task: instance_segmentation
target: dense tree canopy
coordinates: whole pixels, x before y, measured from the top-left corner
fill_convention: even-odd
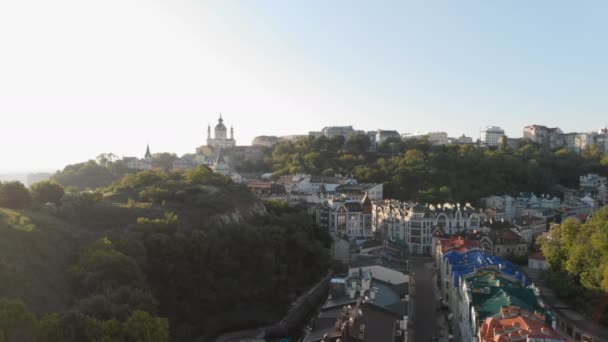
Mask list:
[[[360,182],[384,182],[385,197],[407,200],[418,200],[424,202],[465,201],[474,203],[481,197],[496,194],[529,191],[548,194],[556,184],[578,187],[578,176],[588,172],[607,174],[606,156],[593,147],[578,154],[562,149],[550,151],[533,144],[524,142],[520,149],[502,148],[481,149],[472,145],[457,145],[431,146],[427,141],[388,139],[379,146],[377,153],[368,153],[363,142],[366,136],[355,136],[344,144],[340,141],[324,137],[303,139],[296,141],[283,141],[277,144],[272,154],[274,172],[277,176],[299,172],[328,175],[339,173],[345,175],[353,174]]]
[[[14,181],[15,182],[6,182],[4,183],[0,182],[0,207],[3,207],[15,209],[21,209],[29,207],[32,199],[29,191],[22,183]]]
[[[593,306],[588,303],[600,303],[600,298],[605,298],[608,293],[608,207],[594,213],[593,218],[586,223],[581,223],[572,219],[567,220],[561,224],[553,227],[550,238],[541,238],[540,243],[550,269],[547,283],[554,288],[560,297],[571,302],[581,310],[598,320],[608,324],[608,309]]]
[[[282,203],[269,203],[269,215],[248,214],[246,223],[237,220],[227,224],[216,216],[232,217],[235,211],[264,206],[244,186],[233,184],[229,178],[214,173],[206,166],[184,173],[166,172],[159,170],[130,173],[98,191],[71,192],[59,198],[56,210],[39,209],[35,206],[24,213],[10,210],[6,215],[0,208],[0,237],[5,248],[11,239],[27,245],[17,250],[0,249],[0,258],[5,262],[0,269],[3,293],[22,294],[23,300],[36,310],[34,315],[22,302],[0,302],[0,335],[7,341],[41,342],[148,341],[209,341],[223,331],[274,323],[284,315],[293,300],[326,274],[329,266],[328,257],[329,237],[314,226],[309,216]],[[44,310],[48,293],[26,291],[33,279],[49,286],[64,283],[67,289],[56,289],[63,301],[54,306],[55,310]],[[48,181],[32,189],[37,201],[56,200],[63,187]],[[44,278],[20,274],[25,271],[33,273],[40,264],[54,269]],[[19,184],[14,186],[30,196],[28,189]],[[30,212],[43,220],[29,220]],[[50,229],[50,222],[61,228]],[[20,267],[3,267],[14,263]]]
[[[60,201],[64,194],[64,188],[60,185],[52,181],[42,181],[37,183],[36,183],[31,186],[32,197],[34,201],[40,204],[44,204],[49,202],[56,204],[60,204]]]

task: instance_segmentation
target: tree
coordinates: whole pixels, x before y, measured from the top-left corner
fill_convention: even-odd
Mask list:
[[[174,153],[161,152],[163,153],[157,153],[153,154],[152,166],[157,167],[167,171],[171,170],[173,165],[173,162],[178,159],[177,155]]]
[[[169,325],[168,320],[164,318],[154,317],[147,312],[140,310],[135,310],[123,325],[123,330],[129,342],[164,342],[169,341]]]
[[[362,154],[368,152],[371,144],[370,137],[364,134],[357,134],[350,137],[347,142],[347,149],[351,152],[355,154]]]
[[[34,201],[40,204],[44,204],[50,202],[59,205],[64,194],[64,190],[62,186],[53,181],[43,181],[36,183],[31,186],[32,196]]]
[[[26,306],[21,300],[5,299],[0,299],[0,334],[3,338],[2,342],[21,342],[34,341],[37,321],[35,316],[30,312]]]
[[[31,204],[31,195],[29,191],[22,183],[15,181],[12,182],[0,183],[0,207],[5,207],[13,209],[23,209],[27,207]]]
[[[63,329],[63,325],[61,320],[58,314],[50,314],[44,316],[40,319],[38,323],[38,327],[37,340],[43,342],[61,342],[65,341],[65,335]]]

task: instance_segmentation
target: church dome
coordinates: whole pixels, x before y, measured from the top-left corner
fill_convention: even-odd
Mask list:
[[[220,115],[220,117],[218,121],[218,123],[215,127],[215,131],[226,131],[227,129],[225,125],[223,124],[223,120]]]

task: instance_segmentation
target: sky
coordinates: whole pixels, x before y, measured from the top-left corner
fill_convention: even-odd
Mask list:
[[[25,171],[57,169],[110,152],[120,156],[143,156],[147,143],[153,152],[191,153],[205,142],[207,124],[215,125],[220,112],[228,126],[233,125],[238,145],[248,145],[256,135],[304,134],[331,125],[353,125],[356,130],[395,129],[401,133],[446,131],[452,136],[464,134],[477,138],[481,127],[495,125],[505,128],[507,136],[521,137],[524,125],[541,124],[560,127],[565,131],[592,131],[608,124],[608,43],[607,2],[598,1],[375,1],[277,0],[273,1],[129,0],[58,0],[6,1],[0,1],[0,171]]]

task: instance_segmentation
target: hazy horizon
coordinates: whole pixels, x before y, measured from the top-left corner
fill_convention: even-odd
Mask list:
[[[0,76],[0,110],[4,132],[0,137],[3,161],[0,171],[56,169],[110,152],[120,156],[142,156],[148,142],[153,152],[193,153],[196,147],[205,143],[207,124],[214,126],[221,111],[228,127],[233,124],[238,145],[249,145],[254,136],[300,134],[334,125],[351,125],[360,130],[395,129],[401,133],[444,131],[455,137],[464,134],[477,138],[481,127],[495,125],[503,127],[509,137],[521,137],[524,125],[541,124],[560,127],[565,131],[593,131],[608,124],[604,90],[608,81],[608,47],[603,43],[608,27],[603,17],[608,5],[601,2],[568,3],[512,1],[504,4],[476,1],[436,4],[417,2],[386,1],[380,4],[361,1],[307,2],[172,1],[114,0],[99,2],[70,0],[38,1],[24,3],[15,1],[0,3]]]

